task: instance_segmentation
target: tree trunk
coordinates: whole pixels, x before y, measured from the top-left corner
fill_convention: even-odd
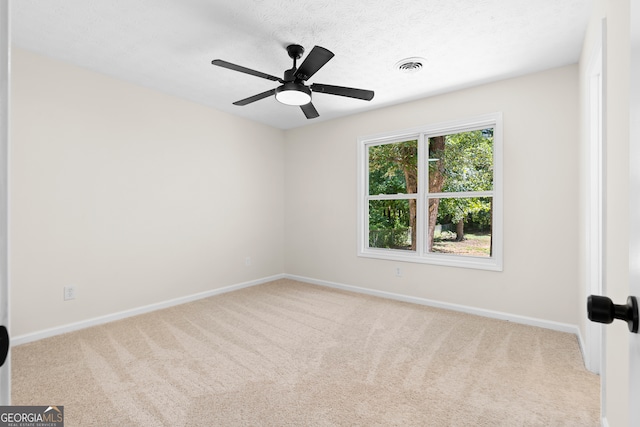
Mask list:
[[[457,224],[456,227],[456,241],[459,242],[465,240],[464,233],[464,220],[460,219]]]
[[[417,240],[416,238],[417,234],[417,201],[414,199],[409,199],[410,222],[411,242],[411,250],[416,250]],[[413,194],[417,193],[417,171],[413,168],[404,168],[405,180],[407,187],[407,194]]]
[[[428,162],[429,176],[429,193],[437,193],[441,192],[444,182],[444,163],[443,161],[445,145],[445,136],[437,136],[429,139],[429,159],[439,159],[433,162]],[[428,227],[429,232],[428,237],[428,251],[432,252],[435,227],[438,214],[440,199],[429,198]]]
[[[417,156],[417,140],[415,144],[401,144],[399,151],[399,162],[402,166],[404,174],[407,194],[416,194],[418,185],[417,168],[416,158]],[[411,236],[411,250],[416,250],[417,245],[417,241],[416,237],[417,233],[417,204],[415,199],[409,199],[409,225]]]
[[[438,214],[440,199],[433,198],[429,200],[429,208],[428,217],[429,225],[428,248],[428,252],[432,252],[433,246],[435,229],[436,221]]]

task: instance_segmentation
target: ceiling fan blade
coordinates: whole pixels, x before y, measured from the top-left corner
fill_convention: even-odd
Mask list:
[[[219,59],[212,60],[212,64],[235,71],[236,71],[259,77],[270,80],[279,82],[284,83],[280,78],[275,76],[260,72]]]
[[[358,89],[346,87],[336,86],[321,84],[314,83],[310,87],[313,92],[317,92],[330,94],[370,101],[374,96],[374,92],[369,90]]]
[[[254,102],[265,98],[275,94],[275,89],[271,89],[271,90],[252,96],[235,102],[233,103],[234,105],[243,106]]]
[[[330,60],[334,55],[331,51],[319,46],[314,46],[301,65],[296,72],[296,78],[303,81],[307,80],[312,76]]]
[[[303,105],[300,106],[305,115],[307,119],[311,119],[319,117],[319,114],[311,102],[309,104]]]

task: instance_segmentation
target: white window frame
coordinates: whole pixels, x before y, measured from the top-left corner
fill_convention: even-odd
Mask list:
[[[497,271],[503,271],[503,142],[502,113],[498,112],[459,120],[425,125],[413,128],[373,135],[358,137],[358,256],[363,257],[395,261],[419,263]],[[378,145],[418,139],[418,159],[426,158],[427,138],[493,127],[493,164],[494,170],[492,191],[461,193],[428,193],[428,176],[424,161],[418,161],[418,193],[414,195],[404,194],[372,197],[368,193],[369,166],[368,161],[368,147]],[[492,235],[492,257],[485,257],[427,252],[427,229],[426,231],[427,197],[440,197],[484,197],[489,196],[493,198]],[[417,198],[416,251],[411,251],[369,247],[369,201],[380,198],[399,199]]]

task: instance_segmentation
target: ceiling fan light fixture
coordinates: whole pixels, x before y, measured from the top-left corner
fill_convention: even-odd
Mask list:
[[[287,105],[300,106],[308,104],[311,102],[311,90],[307,87],[301,84],[293,82],[287,82],[275,89],[275,97],[280,102]]]

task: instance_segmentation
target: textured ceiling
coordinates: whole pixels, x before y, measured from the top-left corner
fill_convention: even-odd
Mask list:
[[[592,0],[190,0],[17,0],[12,2],[12,35],[14,45],[56,58],[140,85],[152,88],[279,128],[287,129],[475,85],[578,62]],[[375,98],[370,102],[324,94],[314,94],[313,103],[320,114],[319,118],[307,120],[299,108],[279,104],[272,96],[241,108],[231,102],[277,87],[278,83],[211,65],[211,60],[218,58],[280,77],[292,64],[284,47],[293,43],[304,45],[308,53],[315,44],[331,50],[336,56],[311,78],[310,82],[375,90]],[[393,65],[408,56],[426,58],[421,72],[401,74]]]

